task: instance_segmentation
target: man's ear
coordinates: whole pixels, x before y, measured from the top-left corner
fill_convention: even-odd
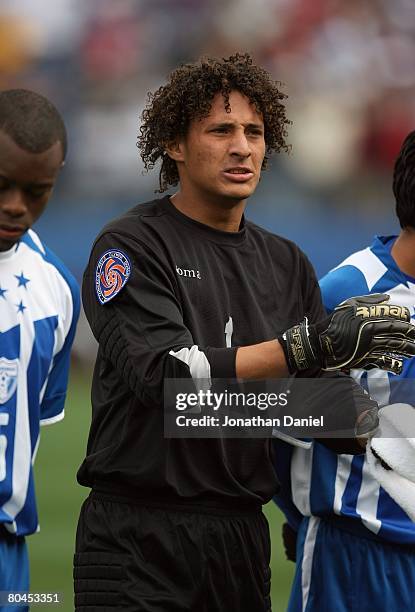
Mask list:
[[[169,157],[175,161],[178,162],[184,161],[184,143],[182,139],[178,139],[171,142],[166,145],[165,150]]]

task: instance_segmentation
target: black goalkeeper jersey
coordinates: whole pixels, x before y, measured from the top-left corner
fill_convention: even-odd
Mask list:
[[[80,485],[126,492],[140,499],[206,504],[267,503],[279,487],[273,464],[271,439],[165,439],[163,431],[163,382],[165,378],[235,378],[236,347],[271,340],[307,315],[311,323],[325,316],[316,277],[309,261],[295,244],[244,220],[238,232],[223,232],[197,222],[177,211],[168,196],[136,207],[107,225],[95,241],[83,281],[83,302],[86,315],[99,346],[92,384],[92,421],[86,457],[78,473]],[[130,275],[124,285],[118,285],[116,296],[102,304],[96,291],[104,256],[115,252],[125,259]]]

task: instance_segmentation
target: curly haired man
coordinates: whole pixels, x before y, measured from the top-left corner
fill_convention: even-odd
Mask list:
[[[355,304],[347,305],[321,326],[318,322],[325,317],[315,276],[308,260],[295,245],[245,220],[244,209],[258,182],[268,154],[287,149],[284,95],[266,71],[252,64],[250,56],[237,54],[225,60],[209,59],[181,67],[172,73],[168,83],[151,96],[144,114],[138,144],[148,169],[161,162],[160,191],[180,183],[178,192],[137,206],[105,227],[95,241],[83,281],[84,308],[99,347],[92,389],[93,416],[86,458],[78,473],[78,481],[93,490],[82,508],[78,526],[75,560],[75,605],[77,612],[97,610],[162,611],[270,611],[269,531],[261,506],[270,500],[278,487],[269,439],[165,438],[163,430],[163,386],[165,379],[186,379],[195,385],[215,379],[269,379],[305,371],[309,377],[357,361],[363,366],[399,363],[373,346],[370,328],[390,337],[403,331],[413,336],[413,329],[407,322],[370,316],[364,329]],[[361,393],[360,412],[370,413],[375,404]],[[401,345],[402,352],[415,351],[411,339]]]

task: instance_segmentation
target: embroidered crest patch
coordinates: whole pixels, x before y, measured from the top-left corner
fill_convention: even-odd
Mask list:
[[[126,284],[131,274],[131,265],[129,259],[122,251],[116,250],[107,250],[101,257],[96,267],[95,282],[97,296],[100,303],[104,304],[114,298]]]
[[[5,404],[15,393],[17,386],[18,364],[18,360],[16,359],[11,360],[1,357],[0,360],[0,404]]]

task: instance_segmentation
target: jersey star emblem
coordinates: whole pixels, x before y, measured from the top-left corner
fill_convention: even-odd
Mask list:
[[[23,305],[22,299],[19,304],[16,304],[18,314],[19,313],[23,313],[24,311],[27,307]]]
[[[21,272],[21,275],[14,275],[18,282],[18,287],[22,286],[26,289],[27,288],[26,286],[29,281],[31,280],[25,277],[24,276],[23,272]]]
[[[4,294],[9,290],[5,289],[2,289],[0,286],[0,298],[3,298],[5,301],[6,299]]]

